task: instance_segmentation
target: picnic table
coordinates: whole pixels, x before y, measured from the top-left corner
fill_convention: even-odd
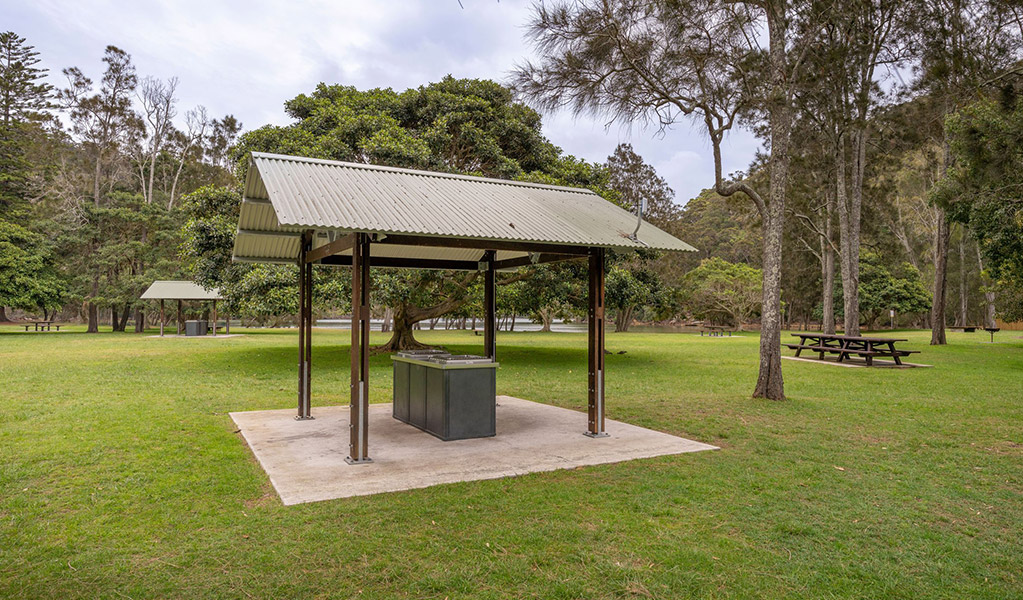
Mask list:
[[[38,321],[32,321],[23,324],[26,332],[29,331],[29,328],[34,326],[34,331],[51,331],[51,326],[56,328],[56,331],[60,332],[60,324],[56,324],[54,321],[48,320],[42,320]]]
[[[795,356],[799,357],[803,350],[808,350],[818,354],[820,360],[824,360],[825,354],[838,354],[838,363],[854,356],[859,356],[865,359],[867,366],[873,366],[874,357],[887,358],[892,358],[897,365],[903,365],[901,358],[920,351],[901,350],[895,347],[896,343],[909,341],[905,339],[873,337],[850,336],[815,332],[792,333],[794,337],[800,338],[800,342],[796,344],[783,344],[789,348],[797,350]]]
[[[727,329],[728,336],[731,337],[731,330],[726,328],[725,326],[717,325],[702,325],[701,328],[700,335],[703,336],[705,332],[712,337],[723,337],[726,330]]]

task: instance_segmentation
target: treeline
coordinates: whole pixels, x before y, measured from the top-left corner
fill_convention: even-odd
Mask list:
[[[86,319],[90,333],[98,330],[101,315],[119,332],[133,318],[136,331],[144,330],[146,319],[140,293],[154,280],[187,276],[179,256],[180,232],[187,218],[181,198],[204,184],[232,185],[229,152],[242,126],[231,116],[213,119],[201,105],[181,113],[176,94],[178,79],[163,80],[138,74],[127,52],[109,45],[102,58],[103,71],[95,80],[78,66],[63,69],[67,86],[56,88],[47,83],[38,52],[21,37],[12,32],[0,33],[0,232],[0,321],[6,320],[7,307],[41,312],[45,318],[62,309],[69,317]]]

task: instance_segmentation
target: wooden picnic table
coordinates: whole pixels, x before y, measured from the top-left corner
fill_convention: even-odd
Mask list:
[[[725,326],[717,325],[702,325],[701,328],[700,335],[703,336],[705,332],[712,337],[716,336],[719,337],[723,337],[726,329],[730,338],[731,336],[731,330],[726,328]]]
[[[795,356],[799,357],[803,350],[808,350],[818,354],[820,360],[824,360],[825,354],[837,354],[839,363],[854,355],[864,357],[867,366],[872,366],[874,357],[892,358],[897,365],[903,365],[901,358],[920,352],[897,349],[894,344],[908,341],[907,339],[897,338],[851,336],[813,332],[792,333],[801,340],[798,344],[783,344],[789,348],[797,350]]]
[[[49,320],[41,320],[39,321],[32,321],[23,324],[26,332],[29,331],[29,327],[34,327],[34,331],[50,331],[51,327],[55,327],[58,332],[60,331],[60,324],[56,324],[55,321]]]

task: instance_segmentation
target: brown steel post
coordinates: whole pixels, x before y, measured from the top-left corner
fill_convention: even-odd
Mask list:
[[[181,334],[181,330],[183,323],[182,304],[182,300],[179,299],[177,306],[177,335],[180,336]]]
[[[369,279],[370,243],[367,234],[360,233],[352,250],[352,287],[353,291],[351,329],[351,398],[350,421],[350,445],[349,455],[345,460],[350,464],[356,464],[372,462],[368,455],[368,376],[369,310],[370,284]]]
[[[306,270],[305,279],[306,290],[305,293],[305,303],[306,327],[304,356],[305,372],[305,384],[304,388],[305,396],[306,418],[313,418],[311,414],[311,366],[312,344],[312,332],[313,320],[312,307],[313,301],[312,297],[313,283],[313,264],[308,262],[302,267]],[[310,231],[306,250],[311,249],[312,234]]]
[[[309,240],[307,232],[303,232],[300,242],[298,261],[299,286],[298,345],[299,352],[298,373],[298,408],[296,420],[305,420],[311,418],[310,412],[308,388],[308,372],[306,362],[307,340],[309,335],[306,312],[308,289],[306,278],[307,272],[305,257],[307,253]]]
[[[485,274],[484,297],[484,342],[485,356],[496,361],[496,276],[495,263],[496,253],[488,250],[484,255],[484,260],[487,264]]]
[[[160,336],[162,337],[164,336],[165,316],[165,300],[161,298],[160,303]]]
[[[604,256],[605,252],[603,248],[591,248],[589,258],[589,266],[588,353],[588,429],[585,435],[592,437],[604,437],[608,435],[604,428],[604,339],[605,335],[604,316],[605,283],[604,264]]]

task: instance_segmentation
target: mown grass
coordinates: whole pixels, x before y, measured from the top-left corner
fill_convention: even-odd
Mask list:
[[[246,336],[219,340],[156,339],[132,334],[24,334],[5,327],[0,335],[0,596],[13,598],[294,597],[335,598],[1016,598],[1023,597],[1023,340],[1005,331],[990,345],[983,334],[952,333],[948,347],[929,348],[926,333],[908,331],[916,361],[936,365],[932,370],[849,369],[784,361],[788,401],[750,400],[757,364],[757,338],[713,339],[681,334],[608,334],[607,416],[721,446],[722,450],[283,508],[228,416],[229,411],[293,407],[295,403],[296,335],[293,331],[246,331]],[[577,409],[585,405],[585,336],[576,334],[500,334],[498,392]],[[316,331],[314,356],[314,406],[347,403],[347,332]],[[372,401],[390,401],[389,359],[382,354],[371,360]],[[468,333],[435,331],[420,336],[458,351],[478,351],[479,339]]]

